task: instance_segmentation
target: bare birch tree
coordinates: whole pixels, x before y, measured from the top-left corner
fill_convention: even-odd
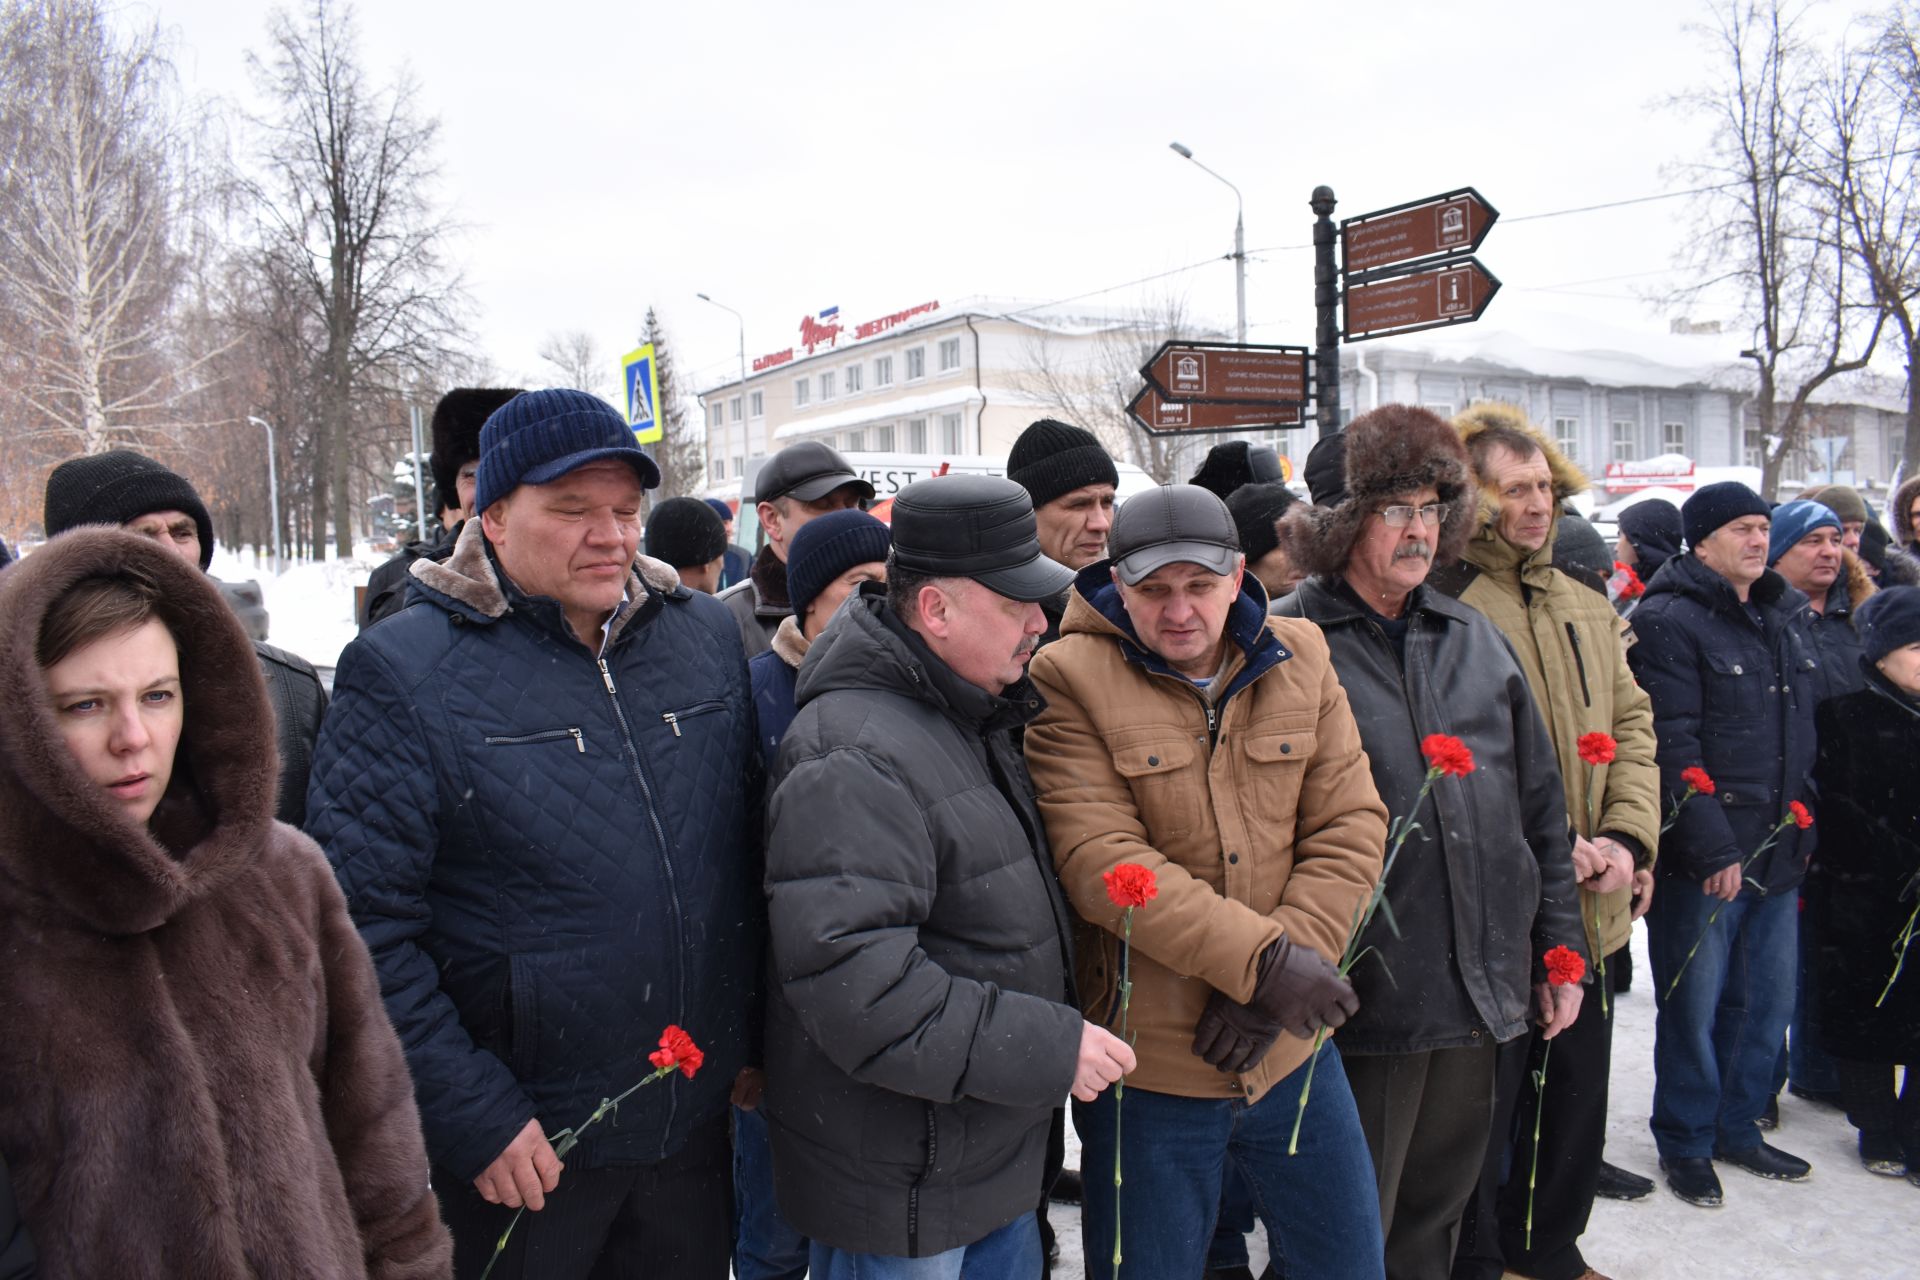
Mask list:
[[[613,361],[605,356],[597,340],[587,331],[571,330],[547,334],[535,352],[539,358],[558,379],[560,385],[593,393],[608,398],[608,391],[612,381]]]

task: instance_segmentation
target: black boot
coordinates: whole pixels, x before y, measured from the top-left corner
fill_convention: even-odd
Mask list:
[[[1600,1197],[1620,1201],[1638,1201],[1651,1195],[1656,1187],[1652,1180],[1602,1160],[1595,1193]]]

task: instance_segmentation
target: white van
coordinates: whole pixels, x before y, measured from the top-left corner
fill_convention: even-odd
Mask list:
[[[1006,458],[986,455],[940,455],[856,452],[842,454],[855,473],[874,486],[876,514],[886,519],[887,511],[882,505],[910,483],[945,474],[1006,475]],[[709,488],[708,495],[739,501],[734,541],[756,555],[762,542],[755,506],[751,499],[759,470],[768,461],[768,455],[748,459],[738,490],[728,493]],[[1151,477],[1135,464],[1118,462],[1117,502],[1123,502],[1132,495],[1157,487]]]

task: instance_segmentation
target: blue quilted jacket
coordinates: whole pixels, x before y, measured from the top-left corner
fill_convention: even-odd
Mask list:
[[[673,1077],[638,1092],[590,1132],[568,1161],[586,1167],[657,1161],[676,1152],[693,1126],[721,1115],[756,1028],[760,872],[756,852],[759,764],[739,628],[714,599],[682,589],[671,569],[642,557],[600,658],[575,640],[554,600],[523,596],[500,572],[475,520],[445,564],[421,562],[416,602],[346,648],[314,762],[308,804],[309,832],[324,846],[379,971],[386,1006],[406,1049],[431,1157],[443,1176],[474,1179],[534,1116],[549,1134],[580,1123],[602,1099],[617,1095],[652,1070],[646,1058],[669,1022],[685,1027],[708,1055],[697,1078]]]

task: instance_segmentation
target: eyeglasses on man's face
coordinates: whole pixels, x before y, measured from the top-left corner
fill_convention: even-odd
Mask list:
[[[1445,504],[1435,503],[1419,507],[1408,505],[1393,505],[1382,508],[1379,513],[1384,523],[1389,527],[1400,528],[1409,525],[1418,515],[1424,527],[1437,528],[1444,524],[1448,510]]]

